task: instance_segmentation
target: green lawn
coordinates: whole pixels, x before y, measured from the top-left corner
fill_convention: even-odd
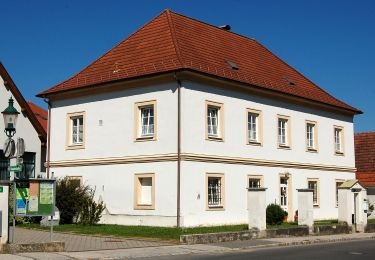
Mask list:
[[[181,235],[211,233],[244,231],[248,229],[248,225],[245,224],[241,225],[215,226],[209,227],[181,228],[138,226],[106,225],[99,224],[97,225],[90,225],[69,224],[65,225],[54,226],[54,231],[59,232],[66,232],[80,234],[82,234],[122,237],[137,237],[167,240],[179,240]],[[298,227],[297,222],[289,222],[278,225],[267,225],[267,229],[284,228],[289,228]],[[49,230],[49,227],[42,227],[38,224],[20,224],[16,226],[25,228],[36,229]]]
[[[247,230],[248,226],[246,225],[217,226],[209,227],[183,228],[154,227],[142,226],[132,226],[110,225],[86,225],[70,224],[68,225],[60,225],[54,227],[54,231],[61,232],[68,232],[80,234],[100,235],[104,236],[127,237],[137,237],[170,240],[179,240],[180,235],[223,232],[238,231]],[[38,224],[21,224],[17,227],[49,230],[49,227],[42,227]]]
[[[368,223],[371,224],[375,224],[375,219],[368,219]]]
[[[314,225],[334,225],[338,224],[338,219],[332,219],[330,220],[320,220],[314,221]]]

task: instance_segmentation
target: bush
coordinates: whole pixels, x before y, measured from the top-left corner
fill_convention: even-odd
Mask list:
[[[267,224],[274,225],[279,225],[283,222],[284,218],[288,215],[288,213],[282,209],[279,205],[275,204],[270,204],[267,206],[266,213],[266,220]]]
[[[86,225],[86,224],[90,225],[98,223],[105,208],[104,204],[101,200],[97,203],[96,203],[93,197],[95,192],[91,190],[84,198],[83,201],[80,211],[78,215],[78,223]]]
[[[60,224],[73,224],[76,220],[80,221],[80,220],[87,224],[95,224],[99,222],[101,215],[104,210],[105,206],[102,202],[98,204],[94,201],[94,192],[89,186],[77,184],[77,182],[71,180],[67,177],[56,180],[56,205],[60,212]]]

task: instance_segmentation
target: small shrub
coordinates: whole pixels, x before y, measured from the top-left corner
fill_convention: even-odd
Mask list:
[[[81,186],[65,177],[56,181],[56,205],[59,210],[60,214],[60,224],[72,224],[79,213],[83,203],[84,198],[89,190],[89,187],[85,186]]]
[[[283,222],[284,218],[288,215],[288,213],[282,209],[279,205],[275,204],[269,204],[266,209],[266,220],[267,224],[272,225],[279,225]]]
[[[102,214],[105,208],[104,202],[100,201],[97,204],[94,199],[94,195],[95,191],[91,190],[86,195],[83,200],[80,210],[78,214],[78,223],[81,224],[88,225],[97,224],[100,220]]]

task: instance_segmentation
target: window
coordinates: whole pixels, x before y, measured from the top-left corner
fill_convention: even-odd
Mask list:
[[[290,146],[290,118],[286,116],[278,116],[278,147],[283,148],[289,148]]]
[[[81,187],[83,183],[82,178],[82,176],[67,176],[68,181],[74,186],[77,188]]]
[[[206,189],[207,195],[207,208],[208,210],[215,209],[223,209],[224,207],[224,175],[222,174],[207,174],[206,180],[207,186],[207,191]]]
[[[342,155],[344,152],[343,135],[343,129],[344,128],[335,126],[334,129],[334,134],[335,150],[335,154]]]
[[[306,121],[306,143],[307,151],[317,151],[317,129],[316,122],[310,121]]]
[[[247,109],[247,143],[250,144],[255,144],[260,145],[261,143],[261,111],[255,110]]]
[[[248,188],[258,188],[263,187],[263,176],[255,175],[248,175]]]
[[[9,180],[9,178],[10,178],[8,169],[9,167],[9,159],[4,156],[3,151],[4,150],[0,150],[0,180]]]
[[[22,172],[21,172],[17,174],[19,178],[34,178],[35,176],[35,159],[36,153],[32,152],[25,152],[22,157],[23,161],[23,163]]]
[[[206,101],[206,121],[207,119],[206,128],[206,139],[217,140],[223,140],[223,104],[209,101]]]
[[[80,112],[76,113],[69,113],[67,116],[67,144],[66,148],[69,149],[75,149],[84,148],[85,138],[85,112]]]
[[[289,178],[285,176],[280,176],[280,206],[284,209],[282,210],[288,211],[288,191],[289,193],[288,184],[288,180]]]
[[[156,101],[147,101],[145,102],[139,102],[135,104],[135,115],[136,123],[135,121],[136,129],[136,135],[135,139],[140,141],[145,140],[156,140]]]
[[[134,208],[137,209],[155,209],[155,189],[154,174],[150,173],[151,174],[135,174],[135,183]]]
[[[317,179],[308,179],[308,187],[309,189],[313,189],[313,205],[315,206],[319,206],[319,180]]]
[[[338,196],[338,190],[340,189],[338,189],[344,182],[344,180],[336,180],[335,186],[336,196],[336,207],[338,207],[338,199],[339,201]]]

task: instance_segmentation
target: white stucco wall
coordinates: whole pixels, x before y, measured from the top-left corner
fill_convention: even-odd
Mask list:
[[[353,123],[351,117],[317,110],[266,98],[216,88],[183,80],[181,92],[182,109],[181,122],[181,154],[189,154],[234,157],[285,162],[326,165],[341,167],[354,167]],[[171,82],[148,87],[128,89],[115,92],[56,101],[52,102],[51,125],[51,162],[90,160],[118,157],[177,154],[177,82]],[[287,172],[291,173],[292,215],[297,209],[297,189],[307,188],[307,178],[318,178],[320,185],[320,206],[314,208],[314,219],[332,219],[337,217],[335,180],[344,180],[356,178],[354,172],[334,171],[236,164],[181,161],[181,226],[214,225],[247,223],[247,178],[249,174],[263,176],[267,203],[279,202],[279,174]],[[176,225],[177,163],[173,162],[156,162],[87,166],[55,167],[50,170],[59,178],[66,175],[83,177],[84,182],[96,188],[97,198],[101,197],[107,205],[108,213],[101,218],[103,223],[170,226]],[[134,142],[134,103],[148,100],[157,100],[157,141]],[[134,210],[134,173],[155,173],[156,206],[154,210]],[[205,100],[219,102],[224,104],[225,131],[224,142],[209,141],[205,139]],[[86,129],[85,149],[66,150],[66,123],[67,113],[85,111]],[[225,180],[225,210],[206,211],[206,173],[223,173]],[[262,110],[263,123],[263,146],[246,145],[246,108]],[[277,114],[290,116],[292,141],[291,150],[277,149]],[[317,122],[319,149],[317,153],[306,152],[305,143],[305,120],[312,120]],[[345,156],[334,155],[333,125],[344,126]],[[103,120],[103,125],[99,127],[99,120]]]
[[[117,92],[52,102],[51,121],[51,161],[86,159],[114,157],[176,153],[177,147],[177,103],[176,90],[177,83],[172,83],[159,85],[147,88],[136,88],[119,91]],[[157,104],[157,141],[134,142],[134,103],[148,100],[156,100]],[[78,112],[85,111],[86,131],[85,149],[69,150],[65,150],[66,142],[66,123],[67,113]],[[103,120],[103,125],[99,127],[99,120]]]
[[[41,169],[41,142],[35,129],[32,125],[28,118],[24,114],[20,113],[17,120],[16,133],[13,139],[16,140],[19,136],[25,140],[26,152],[36,152],[35,165],[35,177],[39,176]],[[0,110],[3,111],[8,105],[8,99],[12,96],[14,100],[14,107],[20,112],[21,108],[17,101],[13,96],[12,93],[5,88],[3,79],[0,76]],[[4,132],[4,127],[5,129],[3,118],[1,114],[0,127],[1,132],[0,137],[1,150],[2,146],[7,138]]]
[[[247,179],[249,175],[263,175],[264,179],[264,187],[266,187],[266,200],[267,204],[280,202],[279,189],[279,173],[283,173],[287,170],[291,175],[292,197],[292,206],[293,218],[295,212],[298,208],[298,202],[297,189],[307,188],[307,178],[319,178],[320,182],[320,207],[314,207],[314,219],[337,219],[338,215],[338,210],[336,206],[336,196],[335,179],[353,179],[353,173],[349,173],[300,169],[289,169],[274,167],[268,167],[245,165],[193,162],[182,162],[181,190],[182,198],[181,202],[182,208],[183,226],[208,225],[233,224],[242,224],[247,222]],[[224,210],[212,211],[206,210],[206,189],[205,184],[206,173],[223,173],[225,180],[225,201]]]
[[[354,156],[354,147],[353,124],[351,117],[313,109],[277,100],[216,88],[184,80],[181,94],[182,100],[182,151],[188,153],[216,155],[287,161],[354,167],[355,163]],[[205,116],[205,100],[218,102],[224,104],[224,142],[210,141],[205,141],[205,125],[207,120]],[[247,124],[246,113],[246,108],[261,110],[263,121],[263,146],[245,145]],[[291,124],[291,149],[277,149],[277,118],[278,114],[290,116]],[[306,139],[305,120],[317,121],[318,153],[306,152]],[[334,155],[334,125],[344,126],[344,135],[345,156]]]
[[[95,191],[95,197],[98,201],[100,197],[104,202],[108,211],[101,218],[101,223],[136,225],[169,226],[176,226],[176,206],[177,202],[176,197],[176,182],[177,184],[176,173],[177,166],[176,162],[156,162],[154,163],[130,164],[107,165],[99,166],[69,167],[55,168],[51,170],[56,178],[67,176],[81,176],[84,184],[92,187]],[[140,210],[134,209],[134,182],[135,174],[142,173],[154,173],[155,183],[155,210]]]

